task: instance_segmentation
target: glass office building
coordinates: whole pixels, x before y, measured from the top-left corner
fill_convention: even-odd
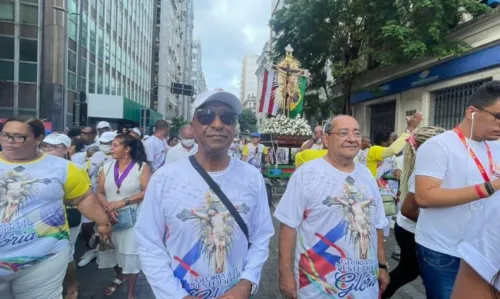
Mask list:
[[[0,118],[19,114],[36,116],[51,121],[56,129],[66,126],[70,127],[72,123],[73,104],[80,91],[89,94],[117,95],[125,97],[145,107],[149,107],[149,94],[152,86],[151,81],[153,25],[153,1],[132,0],[0,0],[0,70]]]

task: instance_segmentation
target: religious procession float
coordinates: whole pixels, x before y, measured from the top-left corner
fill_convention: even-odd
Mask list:
[[[270,117],[263,122],[259,129],[261,136],[261,143],[270,149],[270,166],[262,169],[268,189],[268,197],[270,192],[276,194],[276,187],[285,187],[288,180],[295,169],[295,155],[304,142],[312,138],[312,130],[306,120],[302,118],[304,98],[309,72],[300,68],[300,62],[292,56],[293,49],[289,44],[285,49],[287,55],[276,64],[267,67],[265,79],[271,88],[264,87],[261,107],[259,112],[267,112]]]

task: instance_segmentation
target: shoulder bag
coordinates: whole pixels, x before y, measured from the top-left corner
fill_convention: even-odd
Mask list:
[[[205,181],[208,185],[211,190],[218,196],[221,201],[225,206],[240,228],[244,234],[248,242],[248,247],[250,247],[250,242],[249,237],[248,228],[246,224],[241,216],[238,212],[236,208],[220,188],[219,186],[210,176],[199,163],[196,159],[195,155],[191,155],[189,158],[190,163]]]

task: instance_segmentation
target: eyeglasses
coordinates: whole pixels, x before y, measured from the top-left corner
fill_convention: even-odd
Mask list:
[[[198,121],[203,125],[209,125],[215,121],[217,114],[224,125],[234,125],[237,119],[237,115],[235,112],[228,110],[217,110],[209,108],[203,108],[205,109],[200,109],[195,112],[196,117]]]
[[[0,135],[0,141],[7,141],[10,139],[16,143],[23,143],[26,141],[27,137],[28,136],[18,135],[16,134],[12,135],[5,133],[1,132]]]
[[[356,139],[362,139],[362,133],[359,131],[350,132],[348,131],[341,131],[339,132],[333,132],[327,133],[328,135],[333,134],[331,135],[336,135],[344,139],[347,139],[352,133],[353,138]]]
[[[494,121],[499,121],[500,119],[500,114],[494,113],[485,109],[477,107],[474,107],[477,109],[481,111],[487,112],[489,114],[494,117]]]

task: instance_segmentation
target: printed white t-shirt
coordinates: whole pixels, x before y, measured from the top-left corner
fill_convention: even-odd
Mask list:
[[[400,208],[398,212],[396,220],[397,224],[404,229],[412,233],[415,233],[416,227],[416,222],[415,222],[401,214],[401,208]],[[415,193],[415,171],[413,171],[409,178],[408,185],[408,193]],[[401,207],[402,203],[403,203],[404,199],[401,199],[400,206]]]
[[[159,168],[164,165],[166,157],[167,152],[170,147],[168,145],[166,139],[161,139],[153,135],[147,139],[144,143],[145,151],[147,156],[147,160],[152,162],[152,171],[154,172]]]
[[[0,281],[4,278],[8,279],[17,272],[26,270],[66,250],[69,246],[69,231],[63,200],[76,200],[88,192],[89,186],[88,180],[78,166],[67,160],[50,155],[43,154],[39,159],[25,163],[12,163],[0,158]]]
[[[378,298],[379,292],[378,280],[377,235],[376,229],[383,229],[388,223],[379,191],[375,180],[370,172],[364,165],[357,163],[352,173],[345,173],[338,170],[323,159],[316,159],[303,165],[294,172],[274,215],[282,223],[297,230],[294,271],[298,286],[298,298]]]
[[[496,192],[494,195],[487,199],[481,207],[475,211],[470,225],[463,240],[458,245],[457,250],[462,259],[466,262],[485,280],[491,283],[497,274],[500,268],[500,216],[500,193]],[[500,292],[500,281],[497,281],[495,287]]]
[[[274,233],[273,225],[268,204],[264,180],[260,172],[249,164],[233,159],[224,171],[209,174],[237,209],[248,227],[251,246],[248,249],[248,241],[236,222],[217,195],[211,191],[203,179],[191,165],[189,159],[184,159],[167,164],[155,173],[149,182],[141,212],[135,227],[142,269],[151,285],[156,298],[183,298],[188,295],[206,299],[219,297],[232,287],[241,279],[247,279],[254,283],[259,284],[262,268],[268,257],[270,239]]]
[[[484,179],[464,145],[453,131],[448,131],[427,140],[418,150],[416,159],[415,170],[415,176],[426,176],[442,180],[441,188],[455,189],[484,183]],[[452,207],[442,208],[426,208],[420,210],[415,235],[415,239],[418,244],[435,251],[453,256],[459,257],[456,247],[467,231],[472,217],[472,212],[482,205],[487,198],[470,203]],[[466,139],[488,173],[490,172],[486,148],[484,142],[479,142]],[[495,168],[499,169],[500,153],[500,142],[488,142],[493,156]]]
[[[246,162],[252,165],[258,169],[260,170],[262,166],[263,156],[268,154],[268,149],[262,144],[258,144],[256,147],[254,144],[250,143],[243,148],[242,154],[243,156],[247,156],[247,158]]]

